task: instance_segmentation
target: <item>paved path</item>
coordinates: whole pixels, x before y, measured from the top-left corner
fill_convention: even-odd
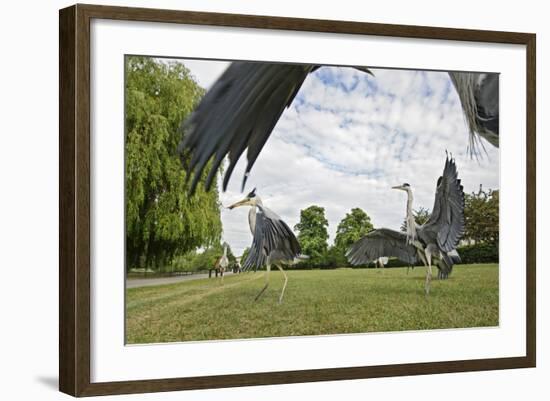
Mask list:
[[[135,288],[139,287],[160,285],[171,284],[183,281],[195,280],[197,279],[208,278],[208,273],[201,273],[199,274],[194,274],[178,276],[169,277],[147,278],[134,278],[126,280],[126,288]],[[234,274],[231,272],[225,272],[223,276],[228,276]],[[212,279],[215,279],[215,274],[216,273],[212,272]]]

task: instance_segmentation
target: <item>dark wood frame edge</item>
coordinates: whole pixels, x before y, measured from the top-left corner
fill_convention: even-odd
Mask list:
[[[59,94],[59,150],[60,154],[59,179],[59,391],[75,396],[86,396],[275,384],[458,372],[536,367],[536,102],[536,34],[352,22],[166,10],[88,5],[79,4],[60,10],[59,17]],[[358,367],[272,372],[148,380],[90,383],[90,155],[89,151],[90,129],[89,99],[90,89],[90,22],[92,18],[205,25],[373,35],[401,37],[518,44],[527,46],[527,253],[526,286],[527,290],[526,315],[526,356],[518,357]]]

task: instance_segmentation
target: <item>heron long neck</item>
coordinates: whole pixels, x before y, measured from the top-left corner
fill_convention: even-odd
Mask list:
[[[250,208],[248,217],[249,221],[249,225],[251,233],[254,235],[256,222],[256,208],[255,206]]]
[[[406,220],[406,224],[407,241],[410,245],[415,241],[416,237],[416,224],[412,209],[413,199],[412,191],[409,188],[407,191],[407,197]]]

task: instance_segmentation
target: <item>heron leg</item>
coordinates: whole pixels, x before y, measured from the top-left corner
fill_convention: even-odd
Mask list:
[[[426,295],[429,295],[430,290],[430,286],[432,275],[432,270],[431,261],[432,263],[431,256],[431,252],[428,247],[426,250],[427,271],[426,279],[425,288]]]
[[[284,277],[284,283],[283,288],[280,295],[279,300],[279,304],[282,303],[283,298],[287,283],[288,279],[286,272],[283,269],[280,264],[276,264],[277,268],[280,270]]]
[[[267,288],[269,283],[269,277],[270,269],[271,267],[269,263],[266,266],[265,280],[265,284],[264,286],[255,298],[255,301],[257,301]]]

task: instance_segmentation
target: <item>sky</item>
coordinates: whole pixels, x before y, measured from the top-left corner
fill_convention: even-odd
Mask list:
[[[443,72],[384,69],[372,69],[374,77],[349,67],[323,67],[308,76],[290,107],[285,110],[252,169],[244,192],[239,191],[246,162],[246,151],[241,157],[232,175],[227,192],[220,194],[222,205],[227,206],[241,199],[255,186],[264,204],[280,216],[292,229],[299,220],[300,210],[312,205],[324,206],[329,226],[329,244],[333,243],[338,222],[355,206],[366,211],[375,227],[399,228],[405,216],[406,194],[390,188],[406,182],[411,185],[414,196],[413,208],[423,207],[432,210],[437,179],[443,171],[446,150],[455,157],[465,192],[478,191],[480,184],[486,189],[499,189],[499,150],[485,141],[485,150],[478,159],[471,157],[468,150],[468,133],[458,97],[447,74]],[[227,241],[236,255],[240,255],[245,247],[250,246],[252,238],[248,224],[248,206],[231,210],[222,209],[223,240]],[[213,61],[179,60],[187,67],[200,85],[208,89],[223,72],[229,63]]]

